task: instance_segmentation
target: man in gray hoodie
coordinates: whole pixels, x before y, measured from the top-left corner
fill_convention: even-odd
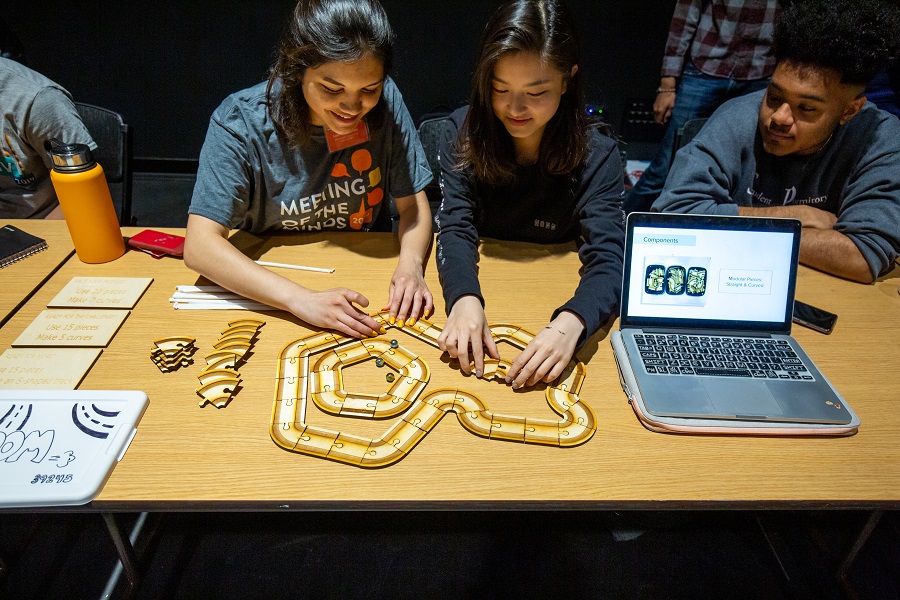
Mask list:
[[[729,101],[717,110],[694,140],[678,152],[663,193],[653,205],[653,211],[797,218],[803,223],[800,256],[802,264],[852,280],[869,282],[891,268],[900,251],[900,120],[868,103],[863,93],[868,82],[900,49],[900,9],[886,0],[811,0],[791,5],[782,15],[775,32],[776,69],[766,90]]]

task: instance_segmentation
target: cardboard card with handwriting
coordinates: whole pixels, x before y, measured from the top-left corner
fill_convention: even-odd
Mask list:
[[[5,351],[0,357],[0,389],[48,389],[75,390],[101,353],[99,348],[13,348]]]
[[[106,347],[130,312],[126,310],[83,309],[48,309],[41,312],[12,344],[13,347],[49,346],[64,347]]]
[[[152,282],[153,278],[97,277],[73,277],[69,282],[47,306],[53,308],[81,307],[96,308],[113,308],[132,309]]]

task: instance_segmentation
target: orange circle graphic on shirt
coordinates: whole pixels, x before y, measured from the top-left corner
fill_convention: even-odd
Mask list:
[[[364,149],[361,149],[354,152],[351,157],[351,164],[355,170],[361,173],[371,167],[372,163],[372,157],[368,150]]]
[[[341,163],[337,163],[334,167],[331,176],[334,177],[351,177],[345,165]]]
[[[375,188],[368,193],[368,206],[376,206],[382,201],[383,197],[383,190],[380,188]]]

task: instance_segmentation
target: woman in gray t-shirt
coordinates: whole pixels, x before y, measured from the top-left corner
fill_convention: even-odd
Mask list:
[[[362,294],[344,287],[315,292],[256,265],[227,240],[230,229],[237,228],[257,233],[285,231],[370,231],[389,220],[388,195],[392,197],[399,213],[400,258],[389,287],[388,306],[392,319],[413,320],[431,312],[434,303],[423,278],[423,264],[431,238],[430,212],[424,190],[432,174],[401,95],[386,73],[390,66],[393,34],[382,7],[374,0],[356,0],[351,4],[329,0],[300,0],[281,43],[269,81],[229,96],[213,114],[201,154],[197,182],[190,207],[185,248],[185,264],[202,275],[239,294],[288,311],[311,324],[357,337],[374,334],[380,325],[360,308],[370,304]]]

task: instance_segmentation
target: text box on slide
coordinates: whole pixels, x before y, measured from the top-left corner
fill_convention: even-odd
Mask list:
[[[726,270],[724,269],[720,271],[719,283],[719,293],[763,295],[770,295],[772,290],[772,271],[744,270]]]

